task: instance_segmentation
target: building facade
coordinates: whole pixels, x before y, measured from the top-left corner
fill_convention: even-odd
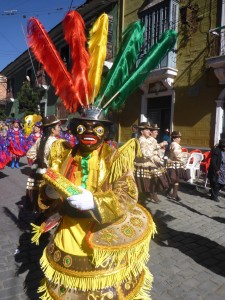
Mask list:
[[[121,115],[120,128],[120,137],[122,141],[127,140],[131,133],[130,127],[132,123],[148,120],[158,124],[161,129],[161,134],[167,127],[171,130],[180,130],[182,134],[182,144],[191,148],[208,148],[214,146],[223,135],[224,129],[224,103],[225,91],[223,86],[225,82],[224,43],[224,30],[225,20],[224,1],[201,0],[197,1],[155,0],[146,0],[141,3],[137,1],[123,1],[124,23],[130,19],[131,11],[136,13],[136,18],[140,18],[146,23],[145,42],[142,55],[144,55],[148,48],[157,41],[159,36],[167,29],[174,29],[178,31],[178,37],[177,44],[174,48],[161,62],[157,69],[153,70],[142,86],[140,91],[130,97],[125,109],[125,114],[130,114],[129,106],[138,108],[129,123],[121,120],[127,119],[126,115]]]
[[[177,45],[162,60],[157,68],[153,70],[145,81],[129,98],[121,111],[114,112],[114,120],[117,125],[118,141],[122,143],[128,140],[131,135],[131,125],[139,122],[148,120],[157,124],[161,128],[160,135],[167,127],[171,130],[180,130],[182,134],[182,143],[185,147],[206,149],[213,146],[224,135],[225,129],[224,113],[225,89],[225,1],[204,0],[117,0],[89,0],[77,9],[84,19],[87,30],[103,11],[109,14],[109,37],[106,66],[106,72],[112,62],[122,36],[122,32],[133,21],[140,19],[144,22],[146,27],[143,47],[140,54],[140,58],[144,57],[149,48],[158,41],[162,33],[168,29],[175,29],[178,33]],[[56,95],[49,79],[45,77],[40,65],[34,59],[35,77],[31,64],[28,51],[26,51],[2,71],[3,76],[7,77],[7,90],[11,92],[16,101],[7,103],[11,115],[19,116],[18,104],[16,100],[16,94],[20,88],[25,77],[29,76],[33,83],[38,82],[38,86],[46,91],[40,102],[40,110],[43,115],[56,113],[61,120],[67,118],[68,114],[60,100]],[[54,27],[49,33],[69,70],[71,65],[68,47],[63,39],[61,23]]]

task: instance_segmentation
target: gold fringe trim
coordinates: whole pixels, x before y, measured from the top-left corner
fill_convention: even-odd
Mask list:
[[[109,183],[115,182],[120,177],[129,170],[133,170],[134,168],[134,163],[133,163],[136,156],[141,156],[140,144],[139,143],[137,139],[130,139],[130,140],[118,149],[114,156],[110,174]]]
[[[45,279],[41,284],[41,285],[38,289],[38,293],[43,293],[39,298],[39,299],[44,300],[53,300],[53,299],[49,293],[48,290],[47,285]]]
[[[92,242],[93,250],[93,261],[94,265],[99,266],[108,265],[108,267],[121,265],[124,260],[128,265],[132,265],[136,260],[142,259],[145,264],[148,260],[149,256],[148,251],[149,253],[149,246],[151,238],[157,233],[156,226],[151,216],[148,211],[144,208],[140,206],[142,210],[144,210],[147,216],[148,220],[148,227],[145,231],[144,234],[126,247],[116,246],[118,247],[112,246],[99,246],[93,243]]]
[[[42,257],[40,261],[41,267],[44,273],[46,278],[50,281],[56,284],[60,283],[67,288],[71,287],[79,289],[86,291],[87,290],[92,290],[94,291],[99,289],[103,289],[109,286],[114,286],[114,285],[130,279],[132,276],[136,277],[142,272],[145,267],[145,263],[147,262],[149,255],[146,254],[147,251],[145,251],[145,254],[139,257],[132,261],[130,258],[132,264],[126,268],[121,269],[120,272],[115,271],[107,274],[107,269],[106,274],[102,274],[98,276],[92,275],[94,276],[88,276],[88,271],[86,278],[84,274],[80,276],[71,276],[57,270],[51,266],[47,258],[46,254],[46,250],[45,250]]]
[[[150,291],[152,288],[153,277],[149,270],[145,266],[144,272],[143,281],[141,284],[141,286],[137,294],[135,295],[137,288],[132,292],[130,294],[123,298],[125,300],[151,300],[150,293]],[[61,299],[55,295],[53,299],[47,287],[46,281],[42,281],[41,285],[38,290],[38,293],[43,293],[39,298],[42,300],[46,300]],[[74,287],[69,287],[72,288]]]
[[[144,280],[141,288],[136,296],[131,298],[127,298],[130,300],[151,300],[150,294],[150,290],[152,289],[153,276],[152,275],[147,267],[145,267],[145,271]]]
[[[43,229],[45,225],[45,223],[42,223],[41,226],[36,225],[32,223],[30,224],[32,227],[32,231],[33,237],[31,238],[31,242],[37,244],[35,245],[39,245],[39,241],[40,237],[44,231]]]

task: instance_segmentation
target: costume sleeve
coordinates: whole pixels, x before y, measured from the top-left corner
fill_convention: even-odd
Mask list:
[[[154,148],[151,142],[148,140],[142,137],[140,137],[139,140],[141,151],[143,156],[146,157],[150,157],[152,154],[154,150]]]
[[[37,153],[40,142],[40,139],[38,139],[31,147],[27,152],[26,155],[28,159],[35,160],[37,157]]]
[[[52,143],[49,158],[49,166],[54,170],[58,172],[59,172],[61,164],[63,163],[64,159],[68,156],[71,151],[71,147],[68,142],[62,139],[59,139]]]
[[[105,191],[99,192],[93,194],[96,208],[92,213],[97,221],[101,223],[110,223],[114,221],[123,215],[128,211],[132,210],[136,203],[138,199],[138,194],[137,187],[134,180],[132,172],[129,171],[121,177],[114,183],[110,187],[110,188]]]

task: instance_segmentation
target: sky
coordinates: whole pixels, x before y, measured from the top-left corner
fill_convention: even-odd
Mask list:
[[[0,72],[9,64],[13,61],[27,49],[26,34],[26,28],[28,19],[33,16],[38,18],[42,23],[47,31],[51,30],[54,27],[60,22],[61,22],[66,13],[70,9],[75,9],[79,6],[83,4],[86,0],[0,0]]]

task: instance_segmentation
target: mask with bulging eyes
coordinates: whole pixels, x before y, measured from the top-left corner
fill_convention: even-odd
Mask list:
[[[92,151],[98,148],[103,142],[106,134],[106,130],[102,123],[98,121],[84,121],[86,120],[79,122],[81,123],[77,125],[76,130],[76,136],[79,142],[80,147],[85,151]]]

